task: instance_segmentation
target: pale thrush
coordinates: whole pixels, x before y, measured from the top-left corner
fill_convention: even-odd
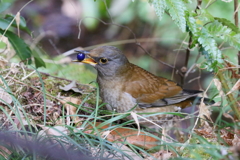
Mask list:
[[[87,51],[79,51],[78,58],[75,62],[80,62],[89,64],[93,66],[97,71],[97,81],[99,85],[100,89],[100,96],[105,103],[108,110],[114,110],[120,113],[124,113],[128,111],[137,105],[133,112],[142,113],[174,112],[178,112],[182,109],[192,105],[193,101],[198,98],[198,94],[202,92],[200,91],[183,90],[178,84],[168,79],[162,77],[158,77],[143,69],[129,62],[125,55],[117,48],[112,46],[102,46],[94,49],[89,52]],[[148,117],[151,120],[161,124],[162,120],[165,120],[172,116],[161,114]]]

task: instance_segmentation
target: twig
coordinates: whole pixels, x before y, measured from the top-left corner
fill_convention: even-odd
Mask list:
[[[185,41],[188,37],[187,35],[182,42],[179,48],[174,61],[174,67],[172,73],[171,79],[173,79],[175,71],[175,68],[179,53],[180,53],[180,49],[181,49]],[[184,81],[183,83],[184,79],[183,76],[185,76],[181,73],[183,72],[179,72],[179,74],[181,77],[181,85],[183,85]]]
[[[135,41],[135,39],[128,39],[124,40],[116,41],[111,42],[103,43],[97,45],[93,45],[88,47],[84,47],[80,49],[86,50],[90,50],[100,46],[113,45],[127,44],[131,43],[135,43],[136,39]],[[164,38],[166,39],[158,38],[141,38],[136,40],[139,41],[137,42],[157,42],[155,41],[159,42],[163,40],[175,40],[177,42],[182,42],[182,41],[171,38]],[[68,56],[74,54],[72,51],[73,50],[69,50],[72,52],[68,52],[68,51],[62,54],[64,56]],[[72,49],[74,50],[80,48],[78,47],[76,48]]]
[[[190,54],[190,49],[192,42],[192,36],[193,35],[189,34],[190,38],[189,39],[188,46],[186,50],[186,53],[184,67],[188,68],[186,67],[188,67],[188,63]]]
[[[189,37],[190,37],[189,39],[188,46],[186,50],[186,53],[184,65],[181,70],[181,71],[183,75],[183,77],[181,77],[181,80],[183,86],[185,81],[185,80],[189,73],[191,68],[188,70],[187,67],[188,69],[188,65],[190,54],[190,50],[192,43],[192,34],[193,33],[189,32]],[[197,10],[201,8],[202,0],[198,0],[197,3],[197,5],[195,9],[195,14],[197,11]]]

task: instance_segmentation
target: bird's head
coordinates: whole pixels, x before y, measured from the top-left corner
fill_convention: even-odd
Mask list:
[[[121,73],[126,69],[129,62],[125,55],[117,48],[112,46],[102,46],[94,49],[89,52],[85,51],[76,50],[77,53],[78,51],[77,60],[74,60],[74,62],[80,62],[84,63],[89,64],[95,67],[95,68],[98,72],[98,76],[103,77],[107,77],[116,76]]]

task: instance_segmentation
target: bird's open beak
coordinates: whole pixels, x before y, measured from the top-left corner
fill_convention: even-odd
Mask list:
[[[90,57],[91,58],[85,58],[85,59],[81,61],[77,60],[73,60],[72,62],[79,62],[89,64],[93,66],[95,66],[97,63],[94,59]]]

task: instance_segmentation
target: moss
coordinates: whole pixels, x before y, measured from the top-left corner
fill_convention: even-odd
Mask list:
[[[220,146],[220,144],[212,139],[206,139],[202,137],[200,139],[197,137],[192,137],[190,141],[188,146],[187,144],[182,152],[182,157],[205,160],[211,159],[211,157],[216,157],[216,153],[221,153],[219,152],[218,151],[218,146]]]

